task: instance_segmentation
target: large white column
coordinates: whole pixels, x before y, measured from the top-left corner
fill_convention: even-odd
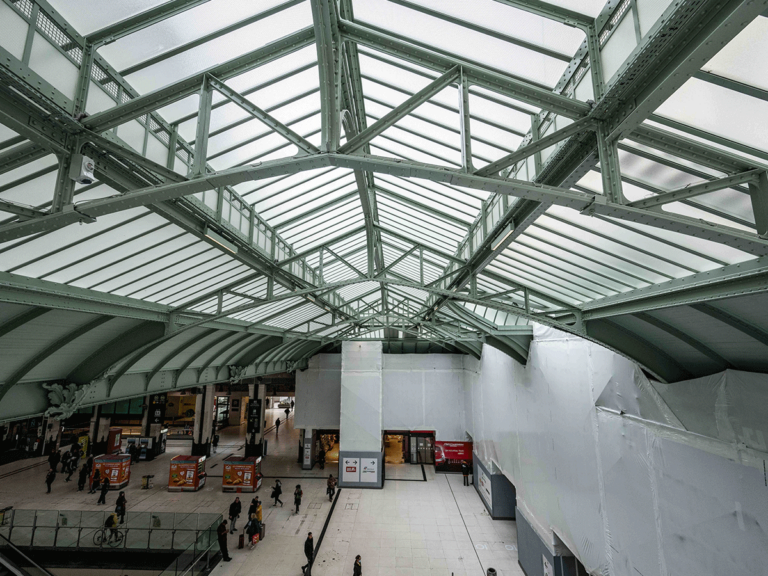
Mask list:
[[[346,341],[342,343],[341,395],[340,406],[340,485],[348,487],[381,487],[383,480],[382,426],[382,375],[383,357],[381,341],[366,342]]]

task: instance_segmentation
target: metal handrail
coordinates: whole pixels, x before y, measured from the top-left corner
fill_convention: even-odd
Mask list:
[[[12,541],[14,529],[30,530],[28,547],[52,548],[57,547],[76,549],[127,549],[138,550],[142,549],[179,550],[189,549],[190,545],[184,544],[177,548],[177,533],[193,536],[193,546],[196,546],[201,534],[211,531],[220,522],[221,516],[214,514],[205,514],[205,527],[199,527],[199,514],[195,514],[198,518],[194,528],[181,528],[176,526],[176,514],[174,514],[173,527],[165,528],[159,527],[160,517],[154,514],[142,512],[132,513],[136,515],[149,515],[149,524],[145,526],[129,526],[131,513],[127,514],[129,522],[122,526],[115,527],[125,535],[115,547],[103,539],[100,544],[92,543],[90,539],[94,534],[105,529],[104,524],[106,513],[94,525],[88,526],[75,525],[70,527],[67,522],[67,511],[25,511],[20,512],[35,512],[30,522],[21,524],[14,522],[14,514],[9,522],[0,527],[8,530],[5,540]],[[38,519],[38,512],[57,512],[56,525],[40,525]],[[45,530],[48,535],[52,530],[53,536],[51,543],[35,544],[35,536],[38,530]],[[129,546],[129,536],[130,532],[139,533],[142,540],[146,537],[146,549],[142,546]],[[153,545],[152,533],[161,533],[170,534],[170,542],[164,542],[162,546]],[[59,547],[59,533],[63,530],[72,535],[68,543]],[[91,515],[91,511],[72,511],[72,515],[78,517],[78,524],[83,513]],[[184,513],[180,515],[185,519],[192,515]],[[78,530],[75,539],[73,530]],[[44,519],[50,523],[50,518]],[[27,539],[26,533],[23,539]]]

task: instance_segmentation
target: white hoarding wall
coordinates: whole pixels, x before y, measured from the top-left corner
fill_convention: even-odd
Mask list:
[[[662,576],[677,574],[764,574],[768,561],[768,482],[765,470],[767,429],[768,376],[731,371],[716,376],[670,385],[649,382],[636,365],[620,356],[580,338],[537,326],[526,368],[491,347],[484,346],[481,362],[465,357],[465,409],[467,430],[475,440],[476,451],[488,469],[500,468],[517,487],[518,506],[551,548],[559,537],[578,556],[591,574]]]
[[[465,425],[465,394],[463,356],[444,354],[406,355],[384,354],[382,425],[383,430],[435,430],[435,440],[466,440]]]
[[[318,429],[338,429],[340,420],[341,376],[341,354],[321,354],[310,358],[307,370],[296,372],[296,403],[294,417],[294,424],[295,428]]]
[[[382,373],[383,355],[381,343],[377,341],[368,342],[344,341],[342,345],[341,362],[340,439],[340,452],[380,452],[382,448]]]

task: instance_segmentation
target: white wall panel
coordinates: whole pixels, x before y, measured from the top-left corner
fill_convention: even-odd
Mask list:
[[[12,9],[4,3],[0,3],[0,45],[18,59],[21,60],[23,55],[29,25]]]

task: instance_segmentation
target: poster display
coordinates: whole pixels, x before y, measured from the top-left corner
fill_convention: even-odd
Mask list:
[[[478,467],[479,476],[478,477],[478,490],[481,496],[486,502],[488,506],[491,510],[493,509],[492,502],[492,492],[491,479],[484,471],[481,467]]]
[[[473,442],[467,442],[441,441],[435,441],[435,467],[436,471],[446,471],[457,472],[461,471],[461,465],[465,460],[471,469],[473,458]]]
[[[362,458],[360,464],[361,462],[360,482],[365,483],[377,483],[378,459],[374,458]]]
[[[226,492],[254,492],[261,486],[262,476],[260,473],[260,465],[261,457],[245,457],[233,455],[225,459],[223,465],[222,489]]]
[[[353,457],[344,458],[342,464],[342,482],[360,482],[360,473],[359,458]]]
[[[205,485],[206,478],[205,465],[206,456],[191,456],[179,455],[170,460],[170,466],[168,486],[168,491],[197,491]]]
[[[131,456],[127,454],[115,454],[113,455],[105,455],[95,458],[94,463],[94,470],[91,477],[91,484],[96,470],[99,471],[100,478],[108,477],[110,481],[110,490],[116,490],[121,489],[128,484],[130,477]]]

